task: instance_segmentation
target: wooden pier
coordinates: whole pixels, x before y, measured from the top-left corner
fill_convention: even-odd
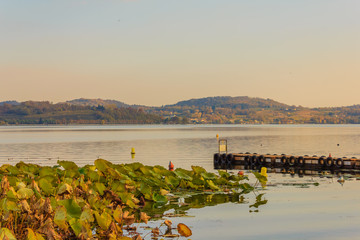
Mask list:
[[[240,165],[251,168],[263,167],[276,168],[302,168],[307,169],[326,170],[343,169],[347,169],[360,170],[360,159],[353,157],[350,158],[346,157],[339,158],[341,157],[321,156],[307,156],[309,155],[300,156],[281,154],[282,155],[272,154],[243,153],[223,153],[219,152],[214,154],[214,164],[217,165],[225,164]]]

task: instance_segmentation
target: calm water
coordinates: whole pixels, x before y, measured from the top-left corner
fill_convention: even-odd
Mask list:
[[[284,126],[272,125],[250,126],[246,125],[164,126],[145,126],[128,125],[124,126],[72,126],[40,127],[36,126],[16,127],[0,126],[0,164],[13,164],[21,161],[46,165],[54,165],[58,159],[75,161],[78,165],[92,164],[99,156],[115,163],[123,163],[138,161],[148,165],[160,164],[166,167],[171,159],[175,166],[189,169],[191,165],[199,165],[213,172],[212,156],[217,149],[216,133],[228,140],[229,152],[284,153],[298,155],[331,155],[335,157],[352,156],[360,158],[360,125],[289,125]],[[249,205],[255,201],[255,194],[245,195],[245,203],[226,203],[215,206],[189,210],[188,214],[195,218],[171,218],[174,223],[183,222],[191,226],[193,231],[192,239],[274,239],[360,239],[360,181],[353,179],[342,186],[333,178],[305,177],[304,178],[285,176],[278,174],[269,174],[269,183],[276,185],[260,191],[269,202],[265,205],[259,207],[259,212],[249,212]],[[320,186],[311,186],[307,189],[296,186],[285,186],[281,183],[297,183],[301,182],[319,182]],[[131,158],[130,151],[133,146],[136,151],[135,159]]]
[[[0,127],[0,164],[9,163],[15,163],[19,161],[30,162],[46,165],[54,165],[58,159],[75,161],[78,165],[92,164],[99,156],[115,163],[123,163],[132,161],[130,153],[132,146],[136,151],[135,160],[150,165],[158,164],[167,165],[170,159],[177,167],[189,167],[194,164],[203,166],[209,170],[213,167],[211,159],[217,148],[216,134],[228,140],[228,148],[230,152],[282,153],[304,155],[324,155],[356,157],[360,157],[360,125],[321,125],[299,126],[289,125],[284,126],[272,125],[250,126],[239,125],[171,126],[145,126],[128,125],[124,126],[90,126],[24,127],[10,127],[6,126]]]

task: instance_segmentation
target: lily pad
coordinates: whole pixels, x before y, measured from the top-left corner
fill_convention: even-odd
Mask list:
[[[65,183],[61,185],[60,185],[59,189],[57,193],[58,195],[65,194],[71,194],[73,191],[72,185],[71,187],[69,184]]]
[[[15,240],[16,240],[16,239],[14,235],[11,230],[10,230],[7,228],[1,228],[0,231],[0,239]]]
[[[77,218],[79,219],[81,215],[82,211],[80,206],[72,199],[64,199],[66,200],[62,200],[58,201],[58,204],[65,207],[68,215],[72,218]]]
[[[27,228],[27,233],[28,231],[27,235],[26,240],[45,240],[41,234],[33,231],[31,228]]]
[[[78,171],[78,167],[74,162],[68,161],[58,161],[56,162],[66,170],[71,170]]]
[[[195,173],[196,174],[206,173],[206,171],[203,167],[197,166],[191,166],[191,167]]]
[[[17,191],[17,195],[19,199],[27,199],[31,198],[34,194],[33,190],[28,188],[21,188],[21,189]]]
[[[192,232],[190,228],[184,224],[183,223],[179,223],[177,226],[178,233],[182,236],[187,237],[191,236],[192,234]]]
[[[99,225],[103,230],[107,230],[109,227],[112,221],[112,216],[105,212],[104,211],[101,215],[97,212],[95,212],[95,216],[96,220]]]
[[[79,219],[73,218],[69,220],[69,224],[74,232],[76,236],[80,236],[78,235],[80,234],[82,230],[82,226]]]
[[[61,228],[61,229],[66,230],[68,229],[67,220],[67,212],[65,207],[63,206],[58,206],[55,212],[54,219],[54,223]]]
[[[38,182],[38,184],[41,190],[47,195],[52,195],[55,190],[53,186],[49,181],[44,178],[40,178]]]

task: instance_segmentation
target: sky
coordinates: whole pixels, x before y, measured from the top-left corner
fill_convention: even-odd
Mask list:
[[[131,0],[0,0],[0,101],[12,100],[23,101],[28,100],[58,102],[79,98],[97,98],[118,100],[130,104],[157,106],[172,104],[187,99],[217,96],[245,96],[267,98],[291,105],[310,107],[346,106],[360,103],[360,0]]]

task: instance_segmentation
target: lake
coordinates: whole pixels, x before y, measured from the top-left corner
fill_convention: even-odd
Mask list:
[[[99,157],[117,164],[138,161],[146,165],[161,165],[167,167],[170,161],[176,166],[188,169],[193,165],[199,165],[209,171],[213,171],[213,155],[217,150],[216,134],[228,141],[228,152],[247,152],[300,155],[321,155],[337,157],[360,157],[360,125],[175,125],[121,125],[81,126],[0,126],[0,164],[14,164],[21,161],[43,165],[55,165],[58,159],[73,161],[79,165],[91,164]],[[268,179],[269,186],[258,191],[269,202],[257,208],[248,207],[256,201],[256,194],[246,194],[244,199],[211,206],[189,209],[187,213],[190,217],[170,218],[175,223],[182,222],[192,227],[193,235],[191,239],[263,239],[357,239],[360,235],[360,181],[349,177],[342,186],[337,181],[337,176],[331,177],[308,176],[302,177],[270,173]],[[131,148],[135,148],[135,158],[130,157]],[[319,183],[318,187],[311,183]]]

